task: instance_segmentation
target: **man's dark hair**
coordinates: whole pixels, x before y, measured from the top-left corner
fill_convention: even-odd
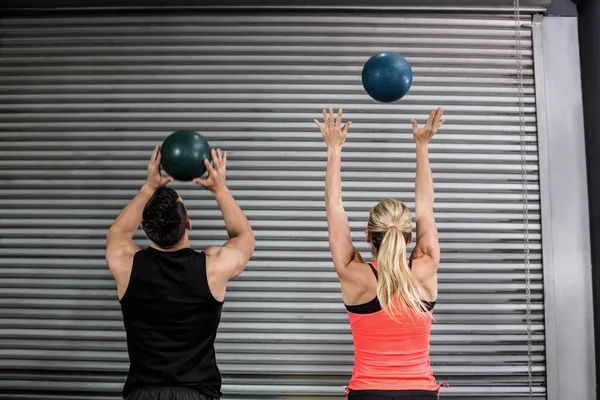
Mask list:
[[[158,188],[144,207],[142,218],[142,228],[150,240],[161,248],[169,248],[179,244],[185,234],[187,218],[187,212],[183,203],[179,200],[179,196],[175,190],[165,187]]]

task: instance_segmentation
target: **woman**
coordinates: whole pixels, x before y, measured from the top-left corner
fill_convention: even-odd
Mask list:
[[[354,342],[355,363],[347,392],[350,400],[379,400],[384,399],[421,400],[438,398],[439,389],[430,366],[429,345],[433,310],[437,297],[437,273],[440,257],[438,235],[433,212],[434,191],[428,153],[428,143],[443,123],[443,111],[439,108],[431,112],[425,127],[419,128],[416,121],[412,120],[417,162],[415,185],[416,245],[407,261],[407,245],[413,240],[410,211],[403,203],[392,199],[385,199],[371,209],[365,240],[371,244],[373,263],[366,263],[353,245],[348,220],[343,207],[341,193],[341,150],[345,141],[350,122],[341,127],[342,113],[340,109],[335,122],[332,109],[323,112],[324,125],[315,120],[321,131],[328,148],[328,158],[325,195],[330,247],[336,271],[341,282],[343,299],[349,316]]]

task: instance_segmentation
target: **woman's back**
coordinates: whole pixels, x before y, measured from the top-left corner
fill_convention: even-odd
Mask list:
[[[374,389],[394,391],[403,390],[411,390],[436,391],[438,388],[430,364],[429,352],[430,348],[430,336],[434,303],[424,302],[427,309],[421,316],[415,315],[410,311],[395,316],[395,320],[382,310],[377,297],[368,303],[352,306],[346,306],[354,342],[354,367],[349,387],[355,390],[370,390]],[[377,269],[372,267],[375,274]]]
[[[432,111],[424,128],[419,128],[416,121],[412,120],[416,149],[415,204],[416,244],[410,256],[415,263],[414,268],[408,258],[408,245],[413,241],[411,213],[405,203],[392,199],[384,199],[370,210],[365,240],[370,244],[373,258],[378,260],[379,267],[368,266],[354,245],[349,222],[343,206],[341,191],[341,153],[349,125],[341,126],[342,110],[334,120],[333,110],[323,111],[324,125],[315,120],[322,133],[328,149],[325,195],[330,250],[335,268],[341,283],[343,299],[348,308],[355,349],[355,360],[352,378],[348,388],[349,400],[374,400],[383,398],[422,399],[437,398],[438,387],[432,374],[429,358],[429,339],[431,328],[433,303],[437,298],[437,272],[440,261],[440,251],[433,207],[434,200],[433,179],[429,161],[428,143],[442,124],[442,109]]]

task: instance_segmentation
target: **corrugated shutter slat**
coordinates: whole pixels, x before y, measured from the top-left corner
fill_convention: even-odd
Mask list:
[[[142,183],[149,151],[175,129],[186,128],[202,131],[212,144],[230,150],[229,185],[256,230],[257,250],[245,273],[230,285],[217,345],[217,357],[225,379],[225,399],[340,399],[352,367],[352,342],[328,248],[323,196],[326,151],[312,121],[324,106],[342,107],[353,125],[343,158],[344,199],[357,248],[368,255],[363,233],[369,208],[383,197],[397,197],[414,209],[414,147],[408,121],[413,117],[422,120],[434,106],[444,106],[449,121],[430,146],[436,187],[436,208],[442,252],[439,301],[432,338],[432,365],[439,381],[449,381],[445,398],[526,399],[528,395],[520,135],[514,20],[500,16],[341,14],[265,13],[253,15],[182,13],[156,14],[140,12],[136,15],[57,15],[45,18],[7,17],[0,19],[0,311],[0,391],[12,399],[113,400],[119,396],[128,362],[115,286],[103,258],[104,235],[109,225]],[[527,20],[523,26],[525,130],[532,269],[533,395],[545,399],[545,365],[542,270],[536,115],[531,34]],[[406,56],[414,68],[414,85],[406,98],[392,105],[374,103],[363,91],[359,76],[363,64],[371,54],[392,49]],[[195,248],[222,243],[226,235],[217,206],[204,190],[176,182],[195,223],[190,235]]]

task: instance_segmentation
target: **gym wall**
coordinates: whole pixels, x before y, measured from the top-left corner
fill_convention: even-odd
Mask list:
[[[353,124],[343,155],[344,198],[356,244],[366,258],[370,252],[363,235],[370,207],[384,197],[399,198],[414,210],[415,157],[409,118],[423,121],[433,107],[442,106],[449,120],[430,146],[441,247],[440,292],[432,338],[432,364],[439,381],[450,383],[445,399],[527,399],[529,393],[525,274],[523,266],[524,217],[516,55],[512,15],[376,14],[357,12],[350,14],[292,12],[252,14],[184,12],[80,13],[0,17],[0,385],[0,396],[9,399],[117,399],[129,366],[115,285],[103,259],[105,233],[115,217],[143,183],[147,161],[154,146],[177,128],[201,131],[214,146],[229,150],[228,183],[256,231],[257,250],[245,273],[230,285],[217,345],[218,361],[225,378],[224,399],[341,399],[353,365],[352,341],[328,247],[323,195],[326,150],[313,121],[324,107],[341,107]],[[531,253],[532,381],[534,398],[546,399],[542,272],[536,114],[532,54],[531,15],[522,16],[527,199]],[[405,55],[413,66],[414,84],[408,96],[394,105],[375,104],[361,89],[361,66],[372,53],[390,49]],[[216,203],[203,189],[189,184],[174,184],[186,203],[195,228],[189,233],[196,249],[220,244],[227,238]],[[141,231],[137,242],[147,243]]]

